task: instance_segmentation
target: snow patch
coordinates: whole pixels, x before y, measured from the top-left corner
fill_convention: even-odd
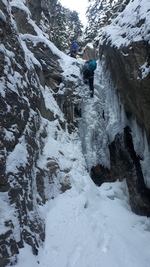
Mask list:
[[[148,62],[146,62],[140,67],[142,75],[142,79],[146,78],[150,72],[150,66],[148,66]]]
[[[0,11],[0,19],[4,21],[5,23],[6,21],[6,17],[2,11],[1,9]]]
[[[12,6],[10,7],[15,7],[25,12],[26,12],[26,13],[31,15],[30,11],[29,10],[25,5],[26,1],[24,0],[11,0],[10,5]]]
[[[23,140],[21,141],[20,139],[20,143],[17,144],[12,152],[11,151],[7,158],[6,165],[6,171],[7,175],[9,173],[14,173],[14,174],[18,172],[18,168],[21,166],[25,167],[28,159],[28,154],[25,141]]]

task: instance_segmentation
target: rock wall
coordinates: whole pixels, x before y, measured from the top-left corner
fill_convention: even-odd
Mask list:
[[[24,241],[31,245],[33,249],[33,253],[37,254],[39,244],[39,240],[44,241],[44,226],[42,220],[38,215],[37,207],[34,203],[35,199],[34,195],[37,190],[36,183],[36,177],[33,173],[33,167],[38,157],[39,152],[36,139],[41,140],[42,132],[37,135],[40,125],[40,114],[36,109],[41,95],[39,91],[39,83],[37,79],[35,70],[33,66],[29,69],[26,64],[26,58],[18,37],[19,37],[17,32],[11,21],[12,18],[8,6],[1,2],[0,5],[0,9],[7,21],[0,19],[1,33],[1,39],[2,43],[0,53],[1,61],[0,71],[2,88],[1,89],[1,99],[0,97],[1,114],[0,118],[1,122],[1,170],[0,191],[2,198],[6,198],[10,206],[14,208],[13,216],[10,214],[4,223],[7,231],[0,236],[1,257],[0,262],[0,266],[6,266],[6,264],[15,262],[17,253],[19,248],[23,247]],[[26,161],[20,160],[18,166],[16,166],[14,161],[14,169],[9,167],[12,153],[20,154]],[[20,225],[19,237],[15,235],[17,225]],[[26,155],[21,154],[24,149],[26,150]],[[33,210],[33,216],[31,216],[30,210]]]
[[[128,46],[118,48],[114,46],[110,43],[106,41],[100,48],[100,58],[105,57],[104,59],[106,64],[106,67],[110,72],[111,77],[124,105],[127,116],[130,116],[134,114],[140,126],[145,129],[148,141],[150,142],[150,127],[149,123],[150,111],[150,92],[149,88],[150,80],[150,74],[144,76],[144,69],[149,68],[150,64],[150,46],[148,42],[143,40],[143,41],[136,42],[132,43]]]
[[[98,50],[92,43],[88,43],[90,44],[87,44],[81,53],[81,57],[85,60],[95,59],[96,61],[98,58]]]
[[[74,119],[71,112],[75,109],[72,103],[74,95],[66,101],[62,101],[60,96],[58,101],[66,117],[66,120],[60,118],[49,109],[46,108],[45,100],[42,92],[47,88],[54,94],[59,91],[59,86],[62,81],[62,70],[58,60],[59,56],[53,51],[44,39],[39,29],[31,18],[30,13],[25,5],[18,7],[12,1],[11,5],[8,1],[0,1],[0,36],[1,40],[0,49],[0,75],[1,85],[0,92],[1,96],[0,101],[0,134],[1,138],[0,143],[0,151],[1,155],[0,160],[0,196],[2,213],[4,212],[3,207],[10,210],[9,214],[1,219],[0,223],[4,229],[2,234],[0,234],[0,266],[13,265],[17,262],[17,256],[20,248],[24,247],[25,243],[29,244],[32,248],[33,253],[37,255],[39,247],[45,239],[45,224],[39,209],[39,205],[43,204],[48,199],[53,197],[53,192],[50,187],[54,187],[52,179],[58,175],[58,180],[61,184],[58,189],[58,192],[63,192],[70,188],[69,179],[67,175],[68,171],[61,168],[61,174],[59,165],[53,158],[48,158],[45,168],[40,168],[38,164],[44,145],[44,140],[47,136],[46,124],[46,120],[51,121],[58,120],[58,130],[68,128],[70,132],[74,126],[73,123]],[[34,12],[39,11],[40,1],[35,2],[27,1],[31,8]],[[69,84],[67,78],[65,78],[65,86],[72,86],[75,90],[76,84]],[[68,102],[68,108],[64,107]],[[37,20],[39,20],[38,12],[37,14]],[[48,188],[45,188],[47,183]],[[62,98],[65,97],[61,94]]]
[[[131,1],[123,12],[115,19],[111,25],[105,28],[101,36],[99,48],[99,53],[100,59],[103,63],[103,71],[109,73],[110,78],[121,102],[123,103],[127,118],[128,119],[135,117],[138,124],[145,132],[150,145],[150,126],[149,122],[150,112],[150,50],[150,46],[147,29],[147,25],[149,24],[149,9],[145,9],[143,14],[143,1]],[[132,141],[132,130],[125,128],[123,136],[118,135],[110,146],[109,148],[111,165],[110,170],[98,165],[92,168],[92,178],[100,184],[105,181],[115,181],[116,177],[121,180],[125,178],[129,189],[131,207],[137,214],[150,216],[150,208],[149,189],[146,187],[145,182],[141,168],[140,158],[135,151]],[[134,19],[128,19],[130,13],[130,18],[133,16]]]
[[[150,79],[150,46],[148,26],[150,22],[150,11],[148,6],[145,7],[145,0],[140,0],[142,1],[136,0],[138,1],[130,1],[123,12],[120,13],[116,19],[112,22],[112,24],[105,29],[101,36],[100,46],[99,48],[100,60],[102,57],[105,62],[105,66],[110,72],[111,77],[117,89],[125,108],[126,112],[129,117],[133,113],[136,118],[138,123],[143,127],[146,133],[148,141],[150,142],[150,128],[149,124],[150,108],[150,93],[149,89]]]

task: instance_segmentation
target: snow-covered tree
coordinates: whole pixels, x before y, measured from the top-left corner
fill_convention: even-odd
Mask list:
[[[116,17],[118,14],[118,13],[122,11],[129,2],[129,0],[88,0],[89,4],[87,11],[86,15],[87,13],[88,24],[85,30],[86,38],[88,41],[92,40],[97,36],[100,29],[105,26],[111,23],[112,19]]]
[[[76,39],[74,40],[78,40],[80,36],[81,36],[83,31],[82,30],[83,26],[76,11],[71,11],[70,9],[63,7],[59,1],[57,0],[50,0],[45,3],[44,1],[44,6],[42,15],[41,26],[43,31],[44,29],[47,34],[48,32],[48,36],[53,43],[61,50],[64,50],[68,48],[70,41],[69,42],[70,37],[72,37]],[[48,8],[44,8],[48,6]]]

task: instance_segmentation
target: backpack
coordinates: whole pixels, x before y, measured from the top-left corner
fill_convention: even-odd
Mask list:
[[[81,73],[84,73],[85,70],[89,69],[89,66],[87,62],[83,65],[83,66],[81,70]]]
[[[97,62],[94,60],[89,60],[88,65],[89,65],[89,69],[93,70],[94,71],[97,67]]]

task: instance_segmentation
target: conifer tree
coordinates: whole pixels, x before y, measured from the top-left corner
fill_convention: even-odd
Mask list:
[[[98,34],[101,28],[111,23],[113,19],[117,16],[119,12],[123,11],[123,10],[129,2],[129,0],[88,0],[89,4],[86,15],[87,15],[88,23],[88,24],[85,30],[86,39],[89,41],[93,40]]]
[[[42,30],[46,29],[45,30],[45,31],[49,36],[50,40],[61,50],[65,50],[69,47],[70,41],[70,37],[73,37],[77,41],[80,36],[81,36],[83,32],[82,27],[83,29],[83,26],[76,11],[72,11],[67,8],[63,7],[58,0],[47,0],[46,4],[44,5],[48,7],[47,8],[43,9],[43,17],[41,23]]]

